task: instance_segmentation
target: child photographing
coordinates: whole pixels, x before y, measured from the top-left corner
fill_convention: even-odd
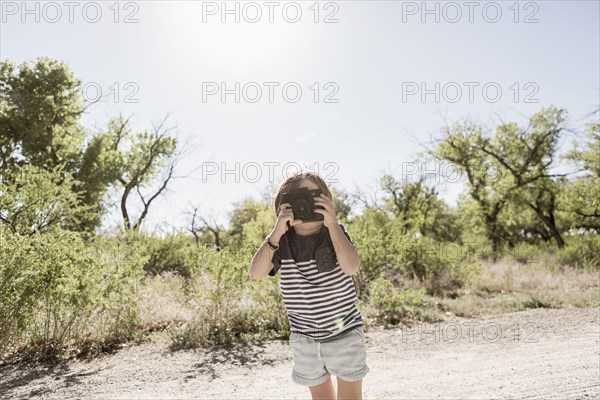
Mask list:
[[[254,256],[250,270],[250,279],[261,279],[267,275],[274,276],[281,269],[280,289],[287,312],[291,331],[290,340],[293,356],[292,380],[296,383],[309,387],[313,399],[362,399],[362,380],[369,370],[367,365],[362,317],[355,305],[357,297],[351,276],[359,271],[360,259],[352,241],[342,224],[338,223],[333,203],[333,196],[321,177],[309,170],[294,174],[282,183],[275,198],[274,204],[277,217],[276,225]],[[337,395],[330,378],[331,374],[337,376]]]

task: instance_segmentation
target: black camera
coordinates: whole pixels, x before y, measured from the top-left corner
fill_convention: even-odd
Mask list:
[[[323,191],[320,189],[316,189],[310,190],[306,188],[299,188],[283,194],[281,196],[280,204],[286,203],[290,203],[293,211],[294,219],[299,219],[305,221],[317,221],[324,220],[323,214],[314,211],[315,207],[314,202],[314,197],[320,195]],[[316,206],[320,209],[325,209],[321,206]]]

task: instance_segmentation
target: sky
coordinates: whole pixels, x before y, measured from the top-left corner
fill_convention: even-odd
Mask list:
[[[84,86],[86,100],[102,99],[87,110],[81,121],[91,134],[106,129],[109,119],[121,114],[130,118],[135,131],[150,130],[167,116],[167,125],[189,149],[179,165],[167,193],[152,204],[145,228],[171,227],[184,228],[189,225],[188,213],[196,204],[202,215],[225,226],[234,203],[249,196],[259,199],[268,186],[278,185],[287,176],[300,168],[317,171],[329,185],[348,190],[375,191],[379,177],[386,172],[405,180],[446,170],[444,164],[415,164],[415,157],[436,139],[445,123],[467,118],[492,127],[501,120],[527,125],[528,116],[551,104],[568,110],[570,128],[580,129],[600,102],[600,9],[598,1],[490,1],[462,2],[358,1],[238,2],[166,1],[28,2],[1,0],[0,5],[0,59],[18,63],[35,61],[41,55],[65,61]],[[454,206],[463,183],[441,177],[432,180],[441,197]],[[103,226],[107,229],[122,222],[117,207],[112,208]],[[565,139],[562,150],[567,150],[571,143]]]

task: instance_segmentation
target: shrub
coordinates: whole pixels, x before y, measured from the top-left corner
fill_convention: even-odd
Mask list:
[[[587,234],[577,236],[567,237],[565,240],[565,247],[559,250],[559,259],[562,264],[566,264],[573,267],[590,271],[600,269],[600,234]]]
[[[395,324],[404,319],[417,317],[423,315],[423,308],[426,294],[424,289],[411,289],[401,290],[394,287],[392,283],[381,277],[369,283],[370,301],[370,306],[374,308],[378,314],[376,318],[382,321],[385,325],[390,324]]]
[[[260,333],[261,335],[267,331],[280,331],[284,328],[282,314],[285,318],[285,312],[276,311],[281,308],[280,299],[275,301],[278,288],[273,280],[266,279],[254,282],[249,280],[249,264],[258,245],[250,240],[240,247],[233,246],[216,249],[208,245],[199,246],[199,262],[191,271],[190,285],[186,288],[187,303],[198,312],[196,318],[170,334],[175,348],[186,348],[199,346],[208,343],[229,343],[244,336],[244,333]],[[287,327],[287,318],[284,325]]]
[[[192,240],[186,235],[180,232],[171,232],[161,235],[157,232],[153,232],[148,234],[142,234],[141,239],[144,254],[147,255],[148,259],[144,266],[146,273],[150,275],[162,274],[168,272],[174,272],[187,279],[191,277],[190,269],[198,262],[197,257],[199,253],[199,248],[194,245]]]
[[[97,238],[93,244],[93,251],[98,259],[101,278],[94,287],[98,295],[94,314],[95,323],[89,328],[106,340],[120,342],[130,339],[139,325],[138,310],[138,301],[139,287],[144,276],[143,266],[147,263],[148,256],[143,253],[143,244],[136,239],[126,235],[122,237],[104,238]]]
[[[17,234],[5,236],[0,245],[0,293],[0,336],[4,345],[8,345],[23,334],[36,341],[50,345],[54,348],[60,348],[68,337],[75,334],[76,329],[86,324],[94,304],[95,296],[94,283],[97,279],[97,261],[85,248],[84,244],[77,234],[64,231],[55,231],[45,235],[36,234],[28,237]]]
[[[432,295],[442,294],[446,292],[455,292],[460,289],[471,284],[478,274],[479,268],[474,259],[470,248],[456,243],[444,242],[439,242],[427,237],[420,237],[416,238],[408,235],[399,236],[396,242],[396,259],[395,268],[400,272],[416,278],[423,283],[428,293]]]
[[[92,335],[103,339],[118,340],[129,338],[136,324],[136,304],[137,284],[143,273],[142,266],[143,261],[135,243],[126,239],[122,241],[117,239],[107,240],[99,239],[97,243],[87,243],[76,233],[60,230],[54,230],[42,235],[22,236],[18,234],[7,234],[0,237],[0,350],[16,350],[18,346],[30,344],[35,356],[43,358],[60,355],[69,341]]]

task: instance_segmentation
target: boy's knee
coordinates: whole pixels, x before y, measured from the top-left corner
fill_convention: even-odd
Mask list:
[[[311,394],[313,400],[331,400],[331,399],[335,400],[337,396],[331,377],[324,382],[318,385],[309,387]]]

